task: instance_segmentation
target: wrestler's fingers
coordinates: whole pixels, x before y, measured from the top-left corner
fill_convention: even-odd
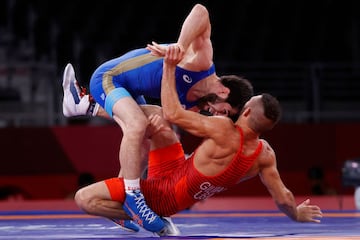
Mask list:
[[[184,48],[181,44],[177,43],[176,46],[178,51],[182,53],[184,52]]]
[[[150,114],[148,118],[150,122],[150,127],[152,127],[152,131],[155,132],[164,127],[163,122],[162,124],[161,117],[159,115],[155,114]]]
[[[161,57],[162,55],[163,57],[163,53],[158,49],[153,46],[148,44],[146,48],[148,50],[149,50],[152,55]]]
[[[159,44],[154,41],[152,41],[152,44],[155,48],[164,53],[166,51],[167,47]]]
[[[161,45],[154,41],[152,41],[152,45],[156,46],[157,47],[161,47]]]
[[[150,51],[150,54],[157,56],[159,55],[159,53],[152,45],[148,44],[146,47],[146,49]]]
[[[178,47],[175,45],[169,45],[167,49],[165,55],[166,60],[167,62],[172,64],[176,64],[180,62],[183,56],[183,54],[182,53],[178,51]]]
[[[156,56],[160,56],[160,57],[164,56],[167,48],[165,47],[167,46],[163,46],[153,41],[152,42],[151,44],[147,44],[146,49],[152,52],[151,53],[151,54]]]
[[[311,204],[310,203],[310,199],[306,199],[306,200],[302,202],[302,204],[307,205]]]
[[[305,205],[307,206],[303,206],[305,207],[311,211],[314,212],[318,212],[316,213],[322,214],[322,212],[319,206],[315,205]]]
[[[319,223],[321,222],[321,220],[313,218],[313,220],[312,218],[310,222]]]

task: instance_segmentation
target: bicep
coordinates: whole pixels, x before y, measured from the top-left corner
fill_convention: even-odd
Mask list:
[[[190,45],[190,51],[194,54],[195,58],[195,59],[192,60],[197,64],[197,66],[200,70],[204,70],[209,68],[213,62],[213,50],[212,43],[210,38],[211,32],[211,26],[209,23],[208,26],[205,31],[196,38],[194,39]]]
[[[197,65],[197,67],[201,70],[205,70],[209,68],[212,65],[213,61],[213,51],[212,44],[209,38],[199,38],[193,42],[192,46],[192,50],[194,53],[195,59],[193,60]]]

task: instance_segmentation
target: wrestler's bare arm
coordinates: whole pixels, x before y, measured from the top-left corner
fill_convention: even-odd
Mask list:
[[[266,187],[273,198],[278,208],[282,211],[293,220],[297,220],[297,213],[295,200],[293,194],[286,188],[281,179],[275,164],[269,165],[260,169],[260,177],[263,183]]]
[[[185,49],[187,53],[183,62],[188,63],[192,63],[191,68],[195,66],[197,69],[190,69],[193,70],[199,70],[208,69],[212,63],[213,56],[213,52],[212,45],[210,38],[211,34],[211,27],[209,15],[208,10],[204,6],[200,4],[196,4],[190,13],[185,20],[182,26],[180,34],[178,38],[177,44],[181,46]],[[186,59],[189,55],[191,59]]]
[[[322,217],[321,211],[319,207],[314,205],[310,205],[310,201],[307,200],[297,206],[295,200],[293,193],[286,187],[281,179],[280,175],[277,169],[275,153],[267,143],[264,145],[266,153],[260,161],[259,165],[260,169],[259,175],[263,183],[266,187],[274,200],[279,209],[283,212],[290,218],[295,221],[304,222],[315,222],[319,223],[321,220],[317,219]]]
[[[192,9],[188,16],[186,18],[182,26],[178,39],[177,43],[181,45],[186,49],[192,44],[195,39],[200,38],[210,38],[211,28],[209,14],[205,6],[200,4],[196,4]]]
[[[186,67],[188,70],[199,71],[204,70],[209,68],[213,62],[213,53],[212,44],[210,39],[211,33],[211,27],[208,10],[204,6],[200,4],[196,4],[191,11],[185,20],[183,24],[176,44],[179,48],[180,52],[185,56],[183,60],[180,64],[182,67]],[[161,45],[153,41],[152,44],[148,44],[146,49],[150,50],[153,55],[162,57],[165,56],[167,46]]]
[[[223,138],[224,139],[229,137],[228,133],[234,130],[233,123],[230,118],[218,116],[210,117],[199,114],[192,111],[185,110],[181,105],[176,91],[175,74],[175,69],[180,57],[179,58],[180,52],[175,48],[177,47],[173,45],[168,47],[164,60],[162,84],[161,89],[161,102],[163,109],[163,114],[164,118],[172,123],[177,125],[194,135],[201,137],[205,137],[217,139]]]

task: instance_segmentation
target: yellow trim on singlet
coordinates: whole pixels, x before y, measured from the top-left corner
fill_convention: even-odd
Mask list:
[[[121,62],[113,68],[103,74],[102,81],[102,86],[106,94],[112,91],[115,87],[113,83],[113,77],[119,75],[124,72],[135,69],[142,66],[155,61],[159,59],[161,57],[154,56],[149,53],[134,57],[127,60]]]

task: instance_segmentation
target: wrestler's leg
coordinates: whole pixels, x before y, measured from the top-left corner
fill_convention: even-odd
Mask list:
[[[164,224],[160,217],[150,209],[147,205],[140,188],[140,180],[143,170],[143,163],[142,146],[149,123],[149,121],[143,112],[127,90],[121,87],[118,87],[110,92],[107,96],[105,102],[105,109],[119,125],[122,129],[123,134],[119,154],[120,165],[122,170],[118,174],[123,176],[125,185],[126,197],[123,207],[126,212],[140,225],[150,232],[157,232],[164,228]]]
[[[115,186],[122,190],[121,192],[111,194],[107,185],[105,181],[100,181],[82,188],[77,191],[75,195],[75,201],[79,208],[85,212],[92,215],[100,216],[108,218],[130,219],[123,209],[122,204],[124,197],[123,193],[123,184],[120,184],[120,181],[115,181],[113,182],[115,190]],[[112,197],[112,195],[115,196],[117,197]]]
[[[125,196],[124,191],[124,186],[122,181],[118,178],[112,178],[104,181],[98,182],[83,188],[78,191],[75,196],[75,200],[78,206],[84,211],[89,214],[109,218],[113,222],[120,226],[124,230],[133,232],[137,232],[141,229],[137,225],[130,220],[131,219],[125,212],[122,208],[123,203]]]
[[[147,179],[155,178],[166,175],[168,171],[173,171],[173,167],[177,166],[178,159],[173,159],[179,155],[179,151],[184,157],[184,153],[176,133],[168,122],[162,118],[162,111],[160,107],[156,106],[144,105],[142,108],[144,112],[148,117],[150,121],[150,124],[147,130],[147,137],[151,140],[149,156],[148,157],[148,166]],[[180,230],[179,230],[170,217],[162,217],[165,224],[164,231],[156,233],[160,236],[177,236],[181,234]],[[185,160],[184,159],[180,160],[181,161]]]
[[[142,179],[146,179],[147,177],[147,171],[148,161],[148,157],[150,146],[150,139],[144,139],[143,144],[142,142],[140,153],[142,161],[138,164],[141,164],[141,169],[143,169],[142,172],[141,177]],[[123,168],[120,168],[119,177],[123,177]]]

